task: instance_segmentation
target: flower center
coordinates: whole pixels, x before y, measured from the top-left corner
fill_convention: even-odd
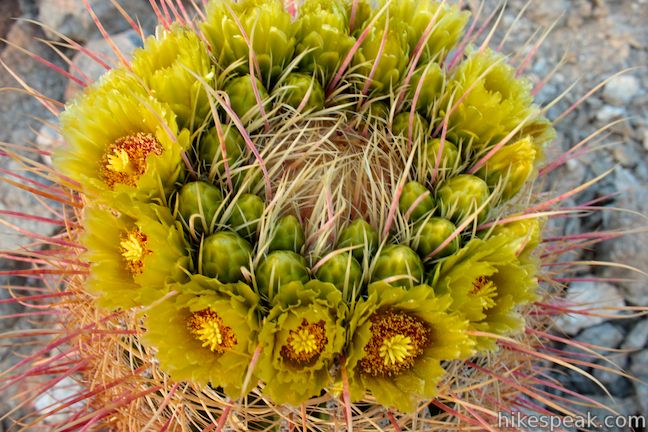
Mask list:
[[[149,154],[161,155],[163,149],[157,139],[151,133],[138,133],[133,135],[129,135],[118,139],[108,147],[102,159],[102,166],[101,173],[104,180],[107,185],[112,188],[116,184],[124,184],[132,186],[136,185],[137,181],[146,171],[146,160]]]
[[[132,231],[131,231],[124,234],[120,242],[121,253],[126,262],[129,271],[133,274],[140,274],[143,270],[143,263],[142,259],[152,251],[146,248],[147,236],[137,229]]]
[[[326,336],[325,325],[323,320],[313,324],[309,324],[307,320],[303,320],[301,324],[297,329],[290,331],[287,343],[281,349],[281,355],[286,359],[300,365],[308,364],[317,358],[324,348],[328,340]]]
[[[108,162],[107,169],[116,173],[125,173],[129,171],[130,165],[130,159],[127,152],[123,149],[117,150],[116,148],[113,153],[114,154],[108,155]]]
[[[413,349],[411,337],[399,334],[384,340],[382,345],[379,350],[380,357],[384,359],[384,365],[395,365],[399,363],[403,363],[411,354]]]
[[[223,321],[217,313],[210,309],[204,309],[204,310],[194,313],[187,319],[187,326],[192,336],[202,343],[202,347],[208,348],[211,351],[220,354],[236,345],[237,341],[235,336],[231,328],[224,325]]]
[[[473,287],[470,292],[479,301],[482,303],[482,308],[485,310],[493,308],[496,305],[495,298],[497,295],[497,287],[494,282],[485,276],[481,276],[473,281]]]
[[[413,366],[415,361],[423,352],[430,342],[430,332],[425,323],[414,317],[403,313],[389,312],[375,314],[370,318],[371,324],[371,338],[364,347],[365,355],[359,362],[359,366],[364,373],[374,377],[385,376],[393,376],[409,369]]]

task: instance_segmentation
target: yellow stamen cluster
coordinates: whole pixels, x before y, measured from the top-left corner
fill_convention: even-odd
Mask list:
[[[411,368],[417,358],[430,343],[430,332],[425,323],[416,318],[404,313],[390,312],[374,314],[371,318],[371,337],[364,349],[366,355],[359,361],[359,366],[364,373],[375,377],[396,375]]]
[[[123,149],[115,149],[112,155],[108,155],[108,163],[106,168],[113,172],[120,173],[125,173],[129,171],[130,165],[130,159],[127,152]]]
[[[231,328],[224,325],[222,318],[216,312],[211,309],[204,309],[191,315],[187,320],[187,326],[192,336],[202,343],[202,347],[208,348],[211,351],[220,354],[236,345],[237,340]]]
[[[147,236],[136,228],[135,230],[124,233],[120,242],[121,255],[122,255],[130,272],[134,275],[139,274],[143,271],[143,258],[152,252],[146,248]]]
[[[320,321],[314,324],[309,324],[307,320],[303,320],[301,324],[297,329],[290,331],[287,343],[281,349],[281,355],[285,359],[301,365],[307,364],[315,360],[322,352],[328,341],[326,334],[324,321]]]
[[[473,282],[473,287],[470,292],[473,296],[477,297],[482,304],[484,310],[490,309],[496,305],[495,300],[496,295],[497,297],[497,287],[494,282],[485,276],[481,276],[474,281]]]
[[[137,181],[146,171],[146,163],[147,157],[151,154],[160,155],[163,150],[158,140],[151,133],[138,133],[133,135],[129,135],[118,139],[108,147],[102,159],[102,164],[101,173],[104,180],[107,185],[112,188],[116,184],[124,184],[132,186],[136,185]]]
[[[379,350],[380,357],[384,359],[384,365],[393,365],[404,362],[407,357],[411,355],[413,348],[412,342],[410,337],[399,334],[384,340],[382,345]]]

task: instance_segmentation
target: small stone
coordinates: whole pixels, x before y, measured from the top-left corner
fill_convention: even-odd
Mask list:
[[[568,288],[565,299],[566,303],[571,304],[576,304],[570,309],[586,311],[593,308],[607,307],[612,308],[621,307],[625,306],[623,298],[616,287],[608,283],[602,282],[573,282]],[[577,334],[580,330],[591,327],[604,322],[606,318],[598,316],[574,314],[560,316],[556,321],[557,325],[556,328],[568,334],[573,335]],[[620,312],[613,310],[605,310],[604,314],[619,314]]]
[[[54,407],[67,401],[84,392],[85,390],[78,382],[71,378],[65,377],[48,390],[38,395],[34,401],[34,407],[37,412],[45,412],[50,410]],[[83,408],[83,402],[81,401],[68,407],[68,409],[47,416],[45,422],[52,425],[64,422],[70,418],[71,413],[75,412]]]
[[[643,319],[636,324],[630,331],[627,335],[623,344],[621,348],[626,349],[637,350],[642,348],[648,344],[648,319]]]
[[[606,348],[616,348],[620,345],[624,338],[624,335],[620,328],[610,323],[604,323],[599,325],[588,328],[582,331],[582,333],[576,337],[577,341]]]
[[[60,146],[64,145],[64,141],[63,138],[58,131],[49,125],[43,125],[39,131],[36,138],[36,142],[40,150],[42,150],[50,153]],[[52,161],[51,154],[40,155],[44,163],[50,166],[52,165]]]
[[[56,33],[47,28],[49,27],[66,36],[82,43],[96,37],[100,37],[100,33],[87,9],[79,0],[48,0],[40,2],[38,20],[43,23],[47,36],[54,39],[59,38]],[[108,34],[113,34],[126,30],[129,25],[118,10],[109,1],[99,0],[89,0],[89,4]],[[146,0],[130,0],[126,2],[120,2],[133,21],[148,24],[147,18],[151,16],[151,10]]]
[[[115,34],[111,36],[112,41],[120,50],[125,57],[129,60],[134,49],[142,46],[142,42],[137,32],[130,30],[122,33]],[[72,59],[74,65],[86,75],[93,82],[105,73],[107,69],[81,52],[78,52]],[[114,65],[119,64],[111,47],[105,39],[93,39],[87,43],[86,48],[97,55],[102,60],[106,57],[113,59]],[[78,93],[84,89],[81,86],[73,81],[69,81],[68,85],[65,91],[65,100],[68,101]],[[76,74],[76,70],[72,68],[71,73]]]
[[[618,417],[623,421],[630,420],[630,417],[636,415],[638,411],[638,406],[634,397],[620,398],[616,398],[612,399],[606,395],[592,394],[585,394],[584,396],[597,402],[601,406],[592,406],[582,407],[583,401],[581,398],[572,398],[575,403],[573,409],[578,410],[582,410],[585,419],[589,418],[593,420],[595,424],[587,425],[587,428],[577,430],[597,430],[609,432],[626,432],[633,429],[629,428],[620,422],[617,427],[615,423],[604,425],[603,422],[605,418]]]
[[[645,418],[645,414],[648,413],[648,385],[645,383],[648,382],[648,375],[645,371],[645,363],[644,365],[644,375],[638,376],[637,378],[644,382],[639,382],[635,381],[633,382],[636,394],[636,405],[639,407],[635,413],[643,413]],[[637,428],[636,430],[641,430]]]
[[[637,78],[632,75],[622,75],[614,78],[605,85],[603,92],[603,97],[608,103],[619,106],[624,105],[631,101],[634,96],[640,91],[640,84]]]
[[[604,123],[609,123],[615,120],[622,118],[625,114],[625,108],[608,105],[605,105],[596,113],[596,118],[599,122]]]
[[[643,138],[642,142],[644,149],[648,151],[648,129],[644,129],[643,132]]]
[[[629,371],[635,376],[646,375],[648,374],[648,348],[641,351],[631,355],[630,358],[630,362],[631,362]]]
[[[5,0],[0,3],[0,38],[5,38],[10,28],[15,22],[12,18],[18,17],[22,12],[18,0]],[[5,42],[0,40],[0,50],[5,47]]]
[[[615,218],[604,219],[603,228],[607,230],[631,230],[645,225],[645,221],[637,214],[648,214],[648,191],[643,182],[634,175],[632,171],[618,167],[615,172],[614,188],[620,193],[615,200],[614,207],[634,210],[635,214],[628,212],[616,212]],[[631,235],[627,235],[605,242],[604,247],[599,249],[596,258],[601,261],[620,263],[644,271],[646,267],[646,256],[648,256],[648,232],[636,232]],[[645,276],[638,272],[630,271],[626,268],[608,266],[603,269],[602,276],[612,278],[619,278],[624,279],[617,284],[625,299],[630,303],[641,306],[648,306],[648,284]]]
[[[623,377],[621,373],[626,370],[629,362],[628,354],[608,353],[604,353],[606,359],[612,361],[616,367],[606,361],[598,360],[598,364],[607,368],[611,368],[613,370],[608,370],[595,368],[593,372],[594,377],[600,381],[609,391],[614,397],[626,397],[632,395],[632,385],[629,380]]]

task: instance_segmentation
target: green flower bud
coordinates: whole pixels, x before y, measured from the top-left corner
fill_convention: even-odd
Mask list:
[[[502,197],[506,201],[518,193],[533,171],[536,157],[536,148],[528,136],[514,143],[504,146],[496,153],[478,170],[477,175],[486,181],[491,188],[495,188],[500,182],[503,182]]]
[[[303,100],[310,91],[309,97],[302,110],[303,111],[315,110],[323,108],[325,98],[323,89],[320,83],[311,76],[299,73],[292,73],[288,75],[283,83],[283,101],[289,105],[296,109],[301,105]]]
[[[280,289],[282,285],[295,281],[306,283],[310,278],[308,269],[306,265],[306,261],[302,256],[290,251],[274,251],[267,256],[255,271],[256,280],[259,291],[271,299]]]
[[[332,75],[338,68],[353,45],[355,41],[347,32],[348,27],[346,11],[344,9],[344,3],[338,0],[331,1],[313,0],[306,0],[300,10],[299,17],[296,22],[297,45],[296,50],[298,54],[304,53],[300,65],[307,72],[316,72],[318,76],[323,76],[324,82],[328,82]]]
[[[362,282],[362,269],[359,263],[349,252],[345,253],[340,253],[333,256],[326,260],[319,268],[316,273],[316,278],[321,281],[331,283],[344,293],[344,297],[348,299],[352,292],[357,293],[360,289]]]
[[[515,251],[515,253],[522,264],[527,265],[536,266],[538,258],[533,256],[534,252],[541,241],[544,222],[535,217],[531,219],[523,219],[495,226],[491,232],[491,236],[503,235],[507,237],[509,243]]]
[[[206,238],[202,246],[202,273],[206,276],[215,278],[224,283],[233,283],[242,280],[243,276],[241,268],[249,265],[252,248],[248,242],[235,233],[222,231],[214,234]]]
[[[296,253],[300,252],[305,242],[304,234],[302,226],[298,219],[293,215],[288,215],[280,218],[277,222],[273,236],[268,249],[269,251],[282,250],[292,251]]]
[[[227,6],[235,13],[250,42],[261,71],[265,78],[277,76],[290,61],[293,55],[295,44],[294,31],[290,14],[284,10],[282,0],[245,0],[238,2],[234,2],[227,0],[214,0],[209,3],[205,21],[201,28],[210,44],[217,63],[224,69],[238,61],[244,62],[236,69],[243,74],[249,72],[249,44],[243,36],[240,28]]]
[[[403,112],[395,116],[392,126],[392,132],[394,136],[400,135],[406,137],[410,136],[410,112]],[[428,130],[429,124],[426,119],[417,113],[414,113],[411,136],[414,138],[425,136]]]
[[[446,219],[435,217],[425,220],[416,228],[414,240],[417,245],[416,249],[420,256],[424,258],[435,250],[456,230],[456,226],[451,222]],[[434,256],[435,259],[444,257],[455,253],[459,247],[459,236],[456,236],[450,243]]]
[[[218,208],[222,205],[222,195],[218,187],[202,181],[198,181],[185,184],[181,189],[177,196],[178,208],[179,212],[183,219],[189,226],[194,228],[197,233],[208,232]]]
[[[438,190],[437,196],[443,216],[456,222],[463,220],[476,210],[488,200],[489,196],[489,191],[488,186],[481,178],[468,174],[464,174],[448,179]],[[477,219],[481,222],[487,215],[487,208],[484,208]]]
[[[451,170],[456,166],[459,155],[458,149],[452,142],[445,140],[443,144],[443,148],[441,151],[441,156],[438,167],[440,171],[447,170]],[[441,142],[439,138],[429,141],[425,146],[425,156],[428,163],[428,168],[431,172],[437,164],[437,156],[441,146]]]
[[[389,14],[394,22],[402,23],[406,34],[410,50],[414,51],[430,22],[434,22],[434,26],[423,50],[420,62],[426,63],[432,60],[440,62],[445,56],[458,42],[468,21],[470,14],[462,11],[456,6],[447,6],[438,1],[422,0],[402,0],[392,3]],[[443,10],[437,11],[442,6]]]
[[[213,126],[202,139],[199,145],[199,158],[214,170],[220,174],[224,174],[225,166],[223,159],[223,154],[217,128]],[[229,167],[232,168],[243,154],[245,147],[245,142],[243,138],[236,128],[232,125],[227,127],[222,127],[225,147],[225,151]]]
[[[229,225],[242,236],[248,239],[253,238],[256,234],[259,221],[263,213],[265,206],[263,201],[259,196],[251,194],[242,194],[237,200],[229,220]]]
[[[375,262],[371,280],[374,282],[382,281],[389,278],[388,283],[393,286],[398,286],[409,287],[417,285],[423,281],[424,273],[423,263],[417,254],[412,249],[405,245],[389,245],[383,248]]]
[[[367,26],[373,13],[371,4],[369,0],[360,0],[356,1],[352,0],[346,2],[347,15],[350,21],[349,25],[353,27],[352,35],[357,38]],[[353,15],[353,8],[354,4],[356,8],[354,18]],[[352,24],[351,21],[353,17],[353,22]]]
[[[368,223],[362,219],[356,219],[343,229],[339,235],[337,247],[340,248],[344,248],[354,246],[359,246],[352,250],[352,254],[358,261],[362,261],[364,255],[367,251],[370,257],[378,247],[379,239],[377,231]]]
[[[444,81],[444,74],[440,66],[436,63],[429,63],[416,69],[410,81],[410,85],[408,93],[408,100],[413,101],[418,87],[421,80],[423,81],[416,103],[416,110],[424,116],[429,117],[434,106],[435,102],[437,102],[442,93]]]
[[[420,200],[411,212],[409,218],[411,220],[416,221],[435,209],[435,204],[430,192],[425,186],[415,181],[409,181],[404,187],[399,202],[399,209],[404,216],[407,213],[417,200]],[[421,195],[425,195],[425,197],[421,199]]]
[[[366,116],[370,120],[380,120],[384,121],[389,117],[390,111],[389,107],[387,104],[377,101],[379,102],[373,102],[368,104],[369,108]]]
[[[357,130],[367,133],[371,130],[371,127],[378,127],[382,128],[387,127],[390,114],[389,108],[385,103],[373,101],[364,105],[359,113],[360,122],[358,123]]]
[[[226,86],[225,90],[229,97],[231,106],[238,117],[242,119],[245,115],[254,113],[254,118],[259,112],[259,105],[256,98],[250,75],[246,75],[232,79]],[[268,97],[268,93],[261,82],[255,77],[258,92],[265,111],[269,109]]]
[[[384,27],[380,26],[375,26],[370,29],[369,34],[356,53],[353,60],[357,72],[368,79],[375,63],[379,62],[372,78],[370,88],[381,94],[385,94],[389,92],[398,85],[404,73],[408,60],[408,49],[407,42],[402,32],[390,26],[382,53],[380,50],[382,43],[384,31]]]
[[[440,106],[449,110],[453,94],[456,101],[458,95],[464,95],[462,101],[451,113],[449,121],[449,135],[456,143],[458,138],[471,143],[475,148],[480,149],[497,143],[523,122],[532,119],[540,110],[533,104],[532,85],[527,79],[517,77],[515,68],[507,63],[503,55],[490,50],[472,52],[467,59],[457,66],[456,72],[448,83],[446,95]],[[441,110],[440,115],[446,115]]]

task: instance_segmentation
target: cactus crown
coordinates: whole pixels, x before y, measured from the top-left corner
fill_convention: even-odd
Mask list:
[[[517,77],[505,57],[488,49],[467,49],[462,38],[469,14],[439,1],[394,0],[372,9],[367,2],[307,0],[293,18],[278,0],[211,0],[198,36],[188,27],[176,25],[161,30],[134,54],[132,70],[116,69],[67,107],[61,126],[68,145],[55,159],[61,171],[78,182],[90,200],[84,221],[91,268],[91,287],[105,305],[143,312],[148,333],[143,346],[156,349],[161,370],[174,378],[213,388],[236,400],[262,382],[270,401],[298,405],[322,394],[334,395],[343,375],[348,381],[350,398],[361,401],[369,392],[382,405],[413,412],[421,401],[435,397],[449,363],[486,353],[495,346],[484,334],[511,335],[523,328],[522,309],[534,299],[538,288],[535,261],[518,249],[527,232],[484,228],[518,208],[517,197],[535,173],[536,160],[551,134],[533,101],[528,81]],[[102,281],[117,277],[126,282],[133,295]],[[101,241],[107,230],[120,231],[116,237]],[[119,227],[102,228],[107,219],[119,221]],[[540,220],[528,219],[539,231]]]

